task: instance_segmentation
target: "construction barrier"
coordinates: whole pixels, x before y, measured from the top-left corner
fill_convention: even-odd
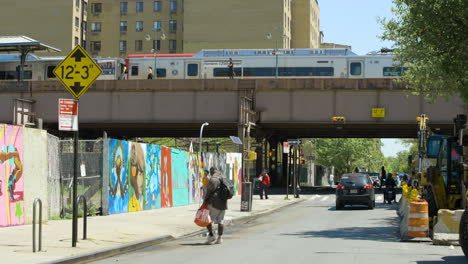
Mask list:
[[[459,227],[464,210],[457,210],[439,209],[437,217],[437,222],[434,226],[433,231],[433,243],[436,245],[459,245]]]
[[[428,204],[424,199],[421,199],[410,202],[408,218],[408,227],[407,236],[410,238],[418,238],[425,237],[423,238],[429,237],[429,225],[428,208]]]

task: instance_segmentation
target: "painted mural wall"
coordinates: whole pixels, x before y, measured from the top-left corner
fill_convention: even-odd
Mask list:
[[[241,194],[242,170],[242,153],[207,152],[208,153],[202,153],[204,170],[209,172],[209,169],[213,167],[220,171],[233,183],[236,194]]]
[[[24,224],[24,192],[23,147],[22,135],[23,127],[0,124],[0,226],[11,226]]]
[[[182,206],[199,202],[202,198],[201,188],[204,171],[200,166],[200,162],[198,153],[192,153],[168,147],[110,139],[109,145],[109,164],[110,168],[109,179],[108,210],[109,214],[113,214],[178,206]],[[221,169],[227,178],[234,182],[235,192],[240,194],[241,172],[241,153],[206,153],[202,156],[208,160],[203,162],[205,169],[214,166]]]

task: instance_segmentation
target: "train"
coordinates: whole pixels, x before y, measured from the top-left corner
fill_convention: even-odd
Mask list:
[[[393,59],[393,54],[376,52],[363,55],[358,55],[348,49],[222,49],[218,50],[202,50],[197,53],[171,54],[130,54],[125,59],[119,58],[93,58],[103,70],[103,74],[97,80],[130,80],[147,79],[149,71],[153,71],[155,79],[226,79],[231,77],[228,67],[229,59],[232,59],[234,66],[233,70],[234,78],[336,78],[393,78],[401,76],[406,69]],[[53,70],[65,57],[40,57],[33,55],[27,55],[24,80],[43,80],[54,79]],[[19,55],[13,54],[0,54],[0,80],[13,80],[18,78],[17,68],[19,61]]]
[[[62,62],[65,58],[65,56],[45,56],[41,57],[33,54],[28,54],[25,61],[23,77],[25,81],[40,80],[51,80],[56,78],[53,72],[56,66]],[[102,73],[98,78],[98,80],[118,80],[124,78],[125,64],[125,60],[120,58],[94,58],[95,62],[101,67]],[[0,80],[18,80],[19,74],[20,54],[0,54]]]
[[[229,78],[230,73],[228,67],[229,59],[232,59],[234,66],[234,74],[236,78],[361,78],[393,78],[401,76],[406,69],[393,59],[394,56],[390,53],[375,52],[360,56],[348,49],[243,49],[239,50],[203,50],[194,54],[145,54],[129,55],[126,59],[126,67],[128,68],[127,79],[147,79],[149,67],[157,69],[154,73],[156,78],[171,79],[218,79]]]

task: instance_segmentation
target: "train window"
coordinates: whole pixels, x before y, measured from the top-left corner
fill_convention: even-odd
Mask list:
[[[52,78],[56,78],[55,73],[54,75],[53,71],[55,68],[55,66],[47,66],[47,79]]]
[[[383,76],[389,76],[387,77],[394,76],[402,76],[405,70],[406,72],[407,68],[408,67],[383,67]]]
[[[188,76],[198,76],[198,64],[188,64],[187,66],[187,70]]]
[[[131,66],[131,76],[138,76],[139,72],[139,67],[137,66]]]
[[[13,80],[18,79],[18,76],[16,71],[0,71],[0,80]],[[24,76],[23,74],[24,79],[32,79],[32,71],[24,71]]]
[[[157,77],[166,77],[166,69],[164,68],[157,68],[156,74],[157,72]]]
[[[334,67],[278,67],[278,76],[334,76]],[[276,67],[247,67],[243,69],[243,76],[250,77],[258,76],[259,77],[272,76],[276,75]],[[214,68],[213,73],[214,77],[228,77],[228,68]],[[237,77],[241,75],[241,68],[234,68]]]
[[[350,74],[353,75],[361,75],[362,71],[361,62],[353,62],[351,63],[350,64]]]

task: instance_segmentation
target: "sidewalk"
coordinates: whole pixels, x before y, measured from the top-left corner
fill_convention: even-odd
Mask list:
[[[32,225],[27,225],[14,227],[0,228],[0,249],[1,263],[78,263],[86,260],[90,261],[101,255],[120,253],[171,240],[202,231],[207,229],[196,226],[193,222],[198,204],[186,206],[167,208],[131,213],[103,216],[88,217],[88,223],[87,240],[81,240],[83,236],[82,232],[83,228],[82,219],[78,219],[78,242],[75,248],[71,247],[72,220],[52,220],[42,226],[42,252],[32,253]],[[290,200],[284,200],[285,195],[271,195],[269,200],[260,200],[256,194],[253,198],[252,212],[240,212],[240,196],[233,197],[229,202],[225,219],[227,225],[234,223],[241,223],[258,215],[269,213],[282,207],[307,199],[307,195],[297,199],[289,196]]]

